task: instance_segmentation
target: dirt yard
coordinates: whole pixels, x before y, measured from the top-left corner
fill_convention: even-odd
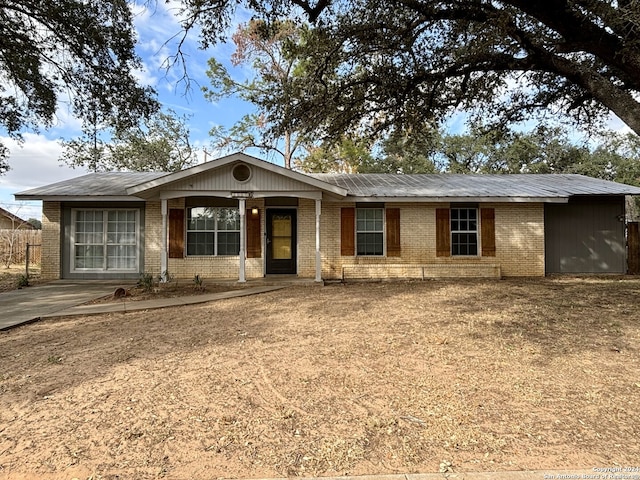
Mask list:
[[[47,320],[0,333],[0,478],[96,479],[199,479],[253,477],[411,473],[608,467],[637,464],[640,457],[640,278],[595,278],[485,281],[432,281],[408,283],[371,283],[317,287],[299,286],[261,295],[161,310]]]

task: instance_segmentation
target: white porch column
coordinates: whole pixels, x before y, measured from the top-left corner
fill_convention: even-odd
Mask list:
[[[321,207],[321,200],[316,198],[315,203],[315,224],[316,242],[315,277],[315,282],[322,282],[322,271],[321,256],[320,229]]]
[[[165,274],[168,270],[168,223],[167,219],[168,213],[168,199],[162,199],[161,202],[162,230],[162,245],[160,263],[160,274],[162,282],[166,281]]]
[[[240,240],[239,263],[239,283],[246,283],[245,270],[245,260],[246,256],[245,252],[246,248],[246,200],[240,197],[239,202],[240,226]]]

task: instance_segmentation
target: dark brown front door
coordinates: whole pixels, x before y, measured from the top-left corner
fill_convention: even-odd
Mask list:
[[[296,258],[297,256],[296,248],[297,240],[296,236],[297,228],[297,211],[294,209],[268,209],[266,215],[266,274],[297,274]]]

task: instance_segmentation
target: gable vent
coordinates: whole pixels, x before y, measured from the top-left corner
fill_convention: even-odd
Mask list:
[[[252,174],[251,168],[247,165],[243,163],[239,163],[233,167],[232,171],[232,175],[235,180],[239,182],[243,183],[247,181],[251,178],[251,172]]]

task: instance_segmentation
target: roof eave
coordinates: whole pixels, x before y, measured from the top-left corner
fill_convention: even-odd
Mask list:
[[[460,196],[455,197],[439,196],[400,196],[396,197],[390,196],[350,196],[343,201],[368,203],[369,202],[408,203],[468,203],[472,202],[483,203],[568,203],[570,197],[490,197],[472,196],[468,197]]]
[[[15,200],[27,200],[73,202],[87,202],[94,201],[105,202],[112,201],[123,202],[144,201],[145,199],[137,196],[121,195],[109,195],[99,196],[93,195],[75,196],[53,195],[41,195],[19,194],[14,194]]]

